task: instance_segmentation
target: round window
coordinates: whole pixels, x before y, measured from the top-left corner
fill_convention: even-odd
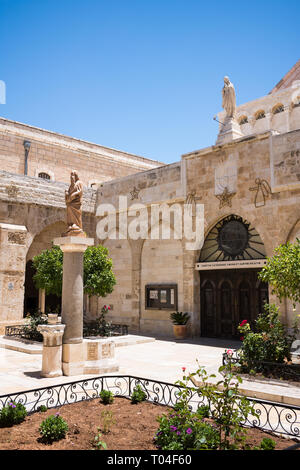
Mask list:
[[[218,236],[218,241],[219,249],[229,256],[237,256],[241,255],[248,246],[249,238],[248,230],[246,226],[241,222],[237,220],[230,220],[223,225],[220,229]]]

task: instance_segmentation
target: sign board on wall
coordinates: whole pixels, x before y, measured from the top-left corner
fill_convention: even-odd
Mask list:
[[[208,262],[196,263],[195,268],[197,270],[204,270],[227,269],[238,269],[257,268],[261,268],[266,265],[266,259],[259,259],[255,260],[242,260],[230,261]]]

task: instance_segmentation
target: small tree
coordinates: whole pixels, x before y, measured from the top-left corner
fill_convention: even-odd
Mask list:
[[[33,258],[33,267],[35,268],[36,272],[33,277],[33,280],[37,289],[44,289],[47,295],[52,294],[59,296],[61,296],[62,290],[63,262],[63,253],[59,246],[53,246],[53,248],[42,251],[41,253]]]
[[[273,257],[267,259],[267,263],[266,265],[259,274],[259,278],[263,281],[269,283],[272,289],[272,292],[278,297],[280,301],[285,298],[291,299],[295,308],[296,303],[300,301],[300,240],[297,238],[295,243],[288,242],[285,244],[279,245],[275,250]]]
[[[112,293],[116,280],[112,268],[112,261],[108,254],[108,249],[100,245],[96,246],[88,247],[84,254],[84,292],[90,296],[98,296],[105,297],[107,294]]]
[[[109,257],[107,248],[99,245],[87,248],[84,254],[84,292],[90,296],[105,296],[113,291],[116,280],[112,268],[112,261]],[[45,289],[46,294],[54,294],[61,297],[62,291],[63,267],[63,253],[59,246],[53,246],[53,248],[44,251],[33,258],[33,265],[36,271],[33,277],[34,282],[37,289]]]

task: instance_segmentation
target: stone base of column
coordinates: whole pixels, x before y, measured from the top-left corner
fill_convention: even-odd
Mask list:
[[[62,351],[61,346],[48,347],[44,345],[43,348],[42,367],[41,376],[49,378],[58,377],[63,375],[61,364],[61,359]]]
[[[62,366],[64,376],[82,375],[83,373],[84,364],[83,347],[83,343],[72,343],[70,344],[63,344],[62,355]]]
[[[63,375],[62,366],[62,338],[65,326],[61,324],[51,324],[51,319],[49,324],[43,325],[39,325],[37,328],[39,332],[43,335],[43,344],[42,363],[42,367],[41,376],[49,378],[56,377]],[[55,316],[57,320],[57,315],[55,315]]]
[[[76,344],[63,344],[63,360],[62,364],[63,374],[67,376],[80,375],[97,375],[105,373],[119,372],[119,367],[115,359],[115,343],[109,339],[94,339],[84,339],[82,343]]]

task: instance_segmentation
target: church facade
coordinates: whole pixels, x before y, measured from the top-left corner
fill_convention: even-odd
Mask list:
[[[191,336],[236,337],[238,323],[243,319],[254,320],[266,301],[275,301],[268,286],[259,280],[258,273],[278,245],[300,237],[300,61],[268,95],[251,102],[235,107],[231,117],[225,108],[218,116],[219,133],[213,146],[182,155],[181,160],[169,165],[127,154],[33,128],[25,130],[35,136],[35,153],[28,154],[28,174],[24,176],[25,148],[24,125],[1,120],[1,135],[8,144],[19,137],[19,158],[14,152],[5,154],[1,146],[3,165],[0,174],[0,241],[0,322],[2,326],[21,322],[27,309],[41,305],[43,293],[34,292],[30,263],[34,255],[51,246],[53,239],[64,231],[65,207],[64,192],[68,184],[70,171],[75,167],[84,184],[83,209],[83,227],[88,236],[107,247],[112,258],[117,282],[113,293],[105,298],[92,298],[84,305],[91,317],[95,317],[105,303],[111,306],[110,321],[128,325],[129,332],[150,335],[172,335],[171,311],[186,311],[190,313],[189,332]],[[296,312],[288,301],[279,305],[283,321],[291,327]],[[38,153],[38,147],[46,144],[54,147],[48,153]],[[193,238],[192,243],[186,228],[189,223]]]

